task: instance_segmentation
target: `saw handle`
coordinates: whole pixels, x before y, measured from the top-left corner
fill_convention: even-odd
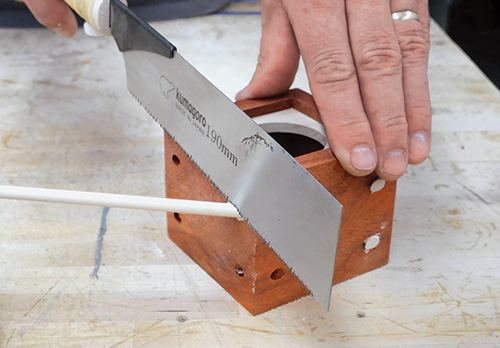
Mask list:
[[[93,28],[98,34],[105,35],[111,35],[110,22],[110,0],[64,0],[68,6],[69,6]],[[126,4],[126,0],[119,0],[121,1]]]

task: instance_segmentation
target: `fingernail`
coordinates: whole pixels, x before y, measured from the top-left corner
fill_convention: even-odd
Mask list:
[[[400,176],[406,171],[407,164],[407,160],[402,150],[394,150],[389,152],[384,160],[383,165],[383,169],[387,174]]]
[[[59,35],[65,37],[71,37],[72,35],[71,31],[64,27],[60,26],[59,26],[55,28],[54,27],[54,31]]]
[[[409,151],[412,157],[420,158],[425,157],[428,155],[430,148],[426,133],[420,132],[416,132],[412,137],[409,144]]]
[[[356,169],[365,171],[366,170],[370,170],[374,168],[376,164],[376,159],[375,155],[373,151],[370,147],[366,146],[358,146],[352,151],[350,160],[352,166]]]

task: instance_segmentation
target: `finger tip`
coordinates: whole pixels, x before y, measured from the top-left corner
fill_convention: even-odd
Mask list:
[[[71,17],[71,20],[62,23],[58,23],[56,26],[52,27],[51,26],[52,30],[62,37],[69,38],[73,37],[77,33],[78,27],[78,26],[75,19]]]
[[[347,167],[349,168],[344,167],[345,170],[351,175],[357,177],[362,177],[367,176],[373,173],[375,171],[373,170],[369,170],[361,171],[353,168]]]
[[[247,95],[246,90],[246,88],[243,89],[237,93],[235,97],[235,101],[239,101],[243,100],[248,99],[246,95]]]
[[[422,163],[427,159],[428,155],[423,156],[419,157],[412,156],[412,154],[409,154],[409,158],[408,163],[412,165],[417,165]]]
[[[402,150],[392,150],[386,154],[381,162],[381,166],[378,171],[379,176],[383,179],[388,180],[396,180],[405,174],[408,164],[408,160],[406,152]]]
[[[389,182],[391,181],[395,181],[401,178],[405,173],[405,172],[395,175],[397,174],[387,174],[386,172],[377,170],[376,172],[380,179],[382,179]]]
[[[54,30],[58,35],[62,37],[69,38],[73,37],[76,33],[76,31],[73,31],[67,28],[65,28],[61,27],[61,28],[54,29]]]
[[[375,168],[377,163],[375,151],[373,150],[371,146],[365,145],[359,145],[354,148],[351,152],[350,157],[350,168],[353,173],[358,173],[357,177],[358,176],[366,175],[372,172]]]
[[[418,164],[425,160],[429,154],[431,145],[429,137],[427,132],[420,131],[415,133],[414,133],[409,142],[408,148],[409,156],[409,162],[413,164]]]
[[[406,173],[406,168],[408,167],[405,167],[405,169],[399,172],[395,173],[390,173],[386,171],[382,168],[377,168],[375,171],[379,178],[384,180],[387,181],[395,181],[399,179]]]
[[[346,172],[353,176],[357,177],[361,177],[366,176],[372,173],[376,168],[376,157],[371,147],[365,145],[361,145],[353,149],[350,154],[346,151],[337,150],[334,154],[341,165]]]
[[[356,169],[358,168],[353,167],[351,163],[348,162],[346,163],[339,161],[345,171],[349,174],[355,177],[362,177],[367,176],[371,174],[375,171],[376,168],[372,168],[364,170]]]

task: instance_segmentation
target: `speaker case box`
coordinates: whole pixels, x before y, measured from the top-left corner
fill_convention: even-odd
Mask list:
[[[270,248],[246,223],[233,218],[167,213],[168,237],[214,279],[250,313],[256,315],[298,299],[309,294],[307,289]],[[343,211],[336,256],[333,285],[340,283],[388,264],[396,187],[396,181],[382,183],[375,174],[363,177],[352,176],[343,169],[330,150],[326,148],[296,157],[297,161],[317,179],[343,206]],[[165,134],[166,195],[170,198],[225,202],[223,197],[167,134]],[[241,101],[236,104],[251,117],[259,116],[286,109],[292,108],[321,123],[318,110],[311,95],[296,88],[274,98]]]

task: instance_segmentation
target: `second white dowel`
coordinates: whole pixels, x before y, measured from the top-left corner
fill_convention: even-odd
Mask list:
[[[199,201],[165,198],[127,195],[65,190],[24,187],[0,185],[0,198],[9,199],[56,203],[75,204],[110,207],[159,211],[227,217],[242,219],[236,208],[230,203],[223,203]]]

